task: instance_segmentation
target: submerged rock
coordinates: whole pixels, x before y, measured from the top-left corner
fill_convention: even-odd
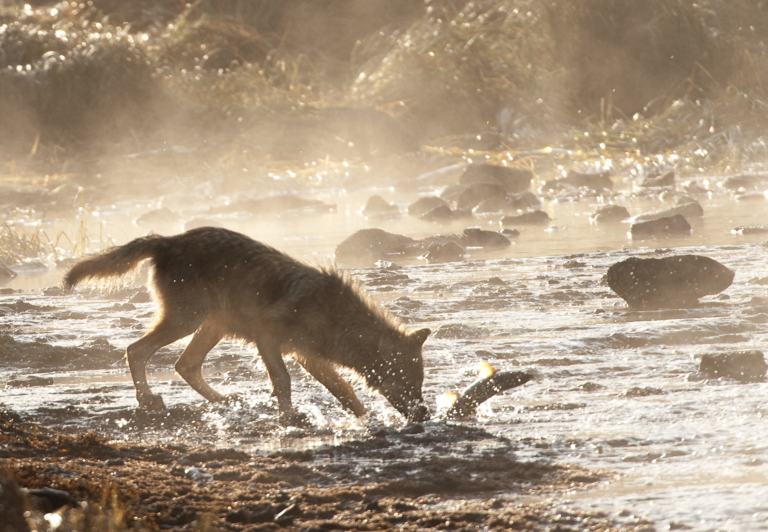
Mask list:
[[[459,209],[453,210],[447,205],[441,205],[434,208],[419,216],[418,219],[425,221],[439,223],[449,223],[455,220],[470,218],[472,217],[471,211]]]
[[[431,263],[463,260],[466,256],[468,247],[477,248],[499,248],[511,245],[511,241],[501,233],[477,228],[466,228],[461,235],[447,234],[431,236],[416,240],[406,236],[390,233],[378,228],[358,230],[336,247],[336,259],[339,264],[350,266],[368,266],[379,260],[394,260],[398,258],[417,257],[423,253],[422,258]]]
[[[750,226],[738,226],[731,230],[731,233],[741,235],[765,234],[768,233],[768,225],[754,225]]]
[[[761,189],[768,185],[768,173],[759,173],[755,174],[745,174],[727,177],[719,183],[721,187],[727,190],[750,190]]]
[[[429,245],[427,252],[422,256],[429,264],[448,262],[457,262],[463,260],[466,254],[466,250],[457,243],[450,241],[443,243],[439,243],[435,242]]]
[[[410,216],[418,217],[438,207],[449,207],[447,201],[437,196],[426,196],[418,199],[412,203],[407,207],[407,211]]]
[[[633,257],[612,265],[608,270],[606,277],[607,283],[614,292],[627,302],[630,308],[639,309],[680,308],[688,308],[697,306],[700,297],[719,293],[729,287],[734,277],[734,272],[711,258],[695,255],[679,255],[661,258],[644,258]]]
[[[549,216],[546,212],[537,209],[517,215],[510,215],[502,217],[501,222],[502,226],[523,225],[532,225],[549,223],[551,220]]]
[[[337,210],[335,204],[327,204],[319,200],[302,198],[292,194],[281,194],[257,199],[247,199],[233,202],[227,205],[211,207],[204,214],[228,214],[238,212],[246,212],[256,216],[291,214],[313,214],[333,212]]]
[[[613,183],[608,172],[593,173],[591,172],[581,172],[574,170],[570,170],[565,177],[547,181],[542,185],[541,190],[544,191],[556,192],[564,189],[585,187],[593,190],[597,192],[604,190],[613,190]]]
[[[497,199],[506,202],[507,198],[507,190],[502,186],[497,184],[487,183],[476,183],[469,186],[457,195],[456,200],[457,209],[471,210],[483,202],[490,199]]]
[[[500,233],[493,231],[485,230],[474,227],[464,229],[461,242],[464,245],[468,247],[479,247],[486,248],[505,247],[511,245],[510,239]]]
[[[158,209],[151,210],[137,217],[133,221],[134,224],[140,226],[163,225],[169,225],[178,224],[182,221],[183,217],[179,214],[166,207],[162,207]]]
[[[644,222],[677,215],[681,215],[687,218],[691,218],[702,217],[704,213],[702,206],[697,201],[691,201],[665,209],[646,213],[634,217],[633,222]]]
[[[528,191],[525,191],[520,193],[508,195],[508,200],[504,210],[510,211],[532,209],[538,209],[542,204],[542,200],[532,192]]]
[[[762,380],[764,377],[768,366],[761,351],[741,351],[743,352],[708,354],[703,355],[699,367],[699,373],[703,376],[709,378],[715,378],[728,377],[743,382],[750,382]]]
[[[675,182],[675,175],[674,170],[668,170],[660,175],[653,177],[648,177],[642,180],[638,185],[638,186],[646,188],[659,187],[665,187],[674,186]]]
[[[459,178],[459,184],[468,185],[484,183],[494,184],[502,186],[507,193],[519,193],[528,190],[531,184],[533,177],[533,172],[524,168],[511,168],[483,163],[478,163],[467,165]]]
[[[418,241],[406,236],[390,233],[378,228],[370,228],[357,231],[339,244],[334,252],[338,263],[346,265],[369,265],[379,260],[391,260],[396,257],[411,256],[416,256],[421,252],[421,248]]]
[[[366,204],[362,210],[362,214],[366,217],[388,216],[398,214],[399,212],[397,205],[388,202],[382,197],[378,195],[373,195],[367,200]]]
[[[630,231],[632,238],[638,240],[648,238],[664,238],[684,236],[689,236],[691,232],[692,228],[683,215],[677,213],[676,215],[632,224]]]
[[[599,208],[591,215],[590,220],[596,223],[602,223],[619,222],[624,220],[630,218],[630,214],[626,207],[615,205],[606,205]]]

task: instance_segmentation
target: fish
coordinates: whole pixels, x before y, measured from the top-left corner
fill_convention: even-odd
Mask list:
[[[509,389],[523,385],[534,378],[534,371],[498,371],[486,362],[481,362],[478,378],[459,394],[448,391],[445,395],[448,401],[453,403],[441,416],[444,420],[454,420],[472,418],[476,413],[477,407],[492,397]]]

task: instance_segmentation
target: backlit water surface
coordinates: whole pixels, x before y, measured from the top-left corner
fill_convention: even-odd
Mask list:
[[[765,202],[736,202],[725,191],[695,198],[704,205],[704,219],[691,220],[693,235],[683,239],[631,242],[627,223],[597,227],[587,220],[599,201],[546,202],[543,207],[554,220],[549,226],[519,228],[522,234],[510,247],[499,251],[470,250],[468,261],[435,265],[412,259],[349,270],[388,308],[411,328],[430,327],[434,332],[425,345],[426,371],[425,396],[433,408],[444,391],[459,391],[475,379],[480,360],[501,369],[535,369],[538,378],[524,386],[493,398],[479,409],[478,425],[510,439],[522,459],[540,459],[609,471],[605,480],[590,490],[571,493],[572,505],[615,512],[626,510],[654,521],[658,529],[723,530],[768,530],[768,384],[705,380],[696,376],[702,354],[765,349],[768,344],[768,295],[763,280],[768,278],[765,237],[732,235],[734,226],[766,223]],[[242,394],[243,402],[232,408],[208,404],[172,373],[172,361],[187,342],[177,342],[152,366],[151,383],[171,408],[195,410],[190,426],[173,421],[142,424],[134,418],[135,400],[127,368],[121,362],[93,369],[30,364],[30,368],[0,364],[0,380],[33,375],[54,378],[54,386],[6,388],[2,403],[17,412],[40,416],[47,425],[69,432],[96,430],[116,438],[164,441],[184,438],[252,450],[311,446],[365,435],[372,425],[403,423],[383,399],[360,392],[373,414],[359,422],[341,410],[328,393],[294,369],[294,402],[315,419],[316,430],[281,430],[274,425],[275,410],[264,369],[253,362],[255,348],[236,342],[223,342],[210,354],[206,368],[216,389]],[[128,296],[83,290],[71,295],[45,295],[42,290],[59,284],[63,271],[22,274],[4,287],[21,291],[0,297],[2,331],[21,341],[78,347],[98,339],[122,350],[152,324],[152,302],[121,309]],[[460,231],[469,225],[498,229],[498,216],[443,228],[406,217],[366,221],[357,211],[373,192],[408,205],[389,191],[362,190],[352,193],[328,193],[320,199],[338,204],[337,212],[307,217],[219,219],[224,226],[239,230],[310,262],[327,262],[337,244],[358,228],[375,227],[415,237]],[[737,272],[732,286],[718,296],[705,297],[697,309],[633,312],[601,280],[609,266],[632,255],[652,257],[683,253],[705,254]],[[148,207],[129,204],[105,208],[96,219],[118,244],[148,231],[129,222]],[[668,206],[657,199],[621,202],[634,214]],[[8,306],[22,299],[39,309],[15,311]],[[157,232],[172,234],[178,227],[156,227]]]

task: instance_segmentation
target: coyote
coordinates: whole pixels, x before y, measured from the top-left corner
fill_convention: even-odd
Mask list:
[[[301,366],[322,384],[349,410],[361,417],[367,412],[350,385],[337,372],[337,368],[348,368],[360,375],[369,387],[379,392],[409,421],[425,421],[430,415],[422,394],[424,373],[422,347],[431,330],[423,329],[408,333],[394,317],[371,302],[362,290],[334,268],[316,268],[300,262],[273,248],[241,234],[221,228],[203,227],[170,237],[154,235],[143,237],[81,261],[73,266],[64,277],[64,288],[69,289],[88,279],[105,279],[124,275],[146,259],[152,263],[150,287],[157,305],[155,323],[145,335],[127,347],[126,355],[140,407],[153,410],[165,409],[161,396],[151,392],[146,376],[145,364],[159,348],[195,333],[175,364],[176,372],[210,402],[226,401],[226,397],[213,389],[203,378],[201,370],[205,356],[223,337],[234,337],[255,343],[266,368],[278,402],[280,422],[284,424],[300,423],[303,418],[292,409],[290,377],[282,357],[291,353]]]

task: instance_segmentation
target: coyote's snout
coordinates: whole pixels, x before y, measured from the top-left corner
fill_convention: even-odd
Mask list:
[[[278,401],[281,423],[297,421],[292,407],[290,377],[283,360],[283,354],[290,354],[348,409],[360,417],[367,411],[351,387],[337,372],[337,368],[349,368],[358,373],[371,388],[377,390],[402,414],[412,421],[424,421],[430,416],[421,394],[424,376],[422,345],[431,331],[425,328],[407,334],[393,316],[371,303],[362,291],[334,269],[318,269],[297,261],[271,247],[229,230],[205,227],[171,237],[151,236],[140,238],[77,263],[64,277],[64,288],[71,288],[83,281],[121,276],[132,270],[144,259],[152,261],[151,287],[157,305],[156,322],[144,336],[127,348],[127,358],[140,406],[149,409],[164,409],[163,398],[151,392],[146,379],[146,363],[159,348],[194,333],[190,342],[175,364],[175,369],[193,388],[211,402],[227,399],[204,380],[201,369],[205,356],[223,337],[236,337],[255,343],[266,368]]]

